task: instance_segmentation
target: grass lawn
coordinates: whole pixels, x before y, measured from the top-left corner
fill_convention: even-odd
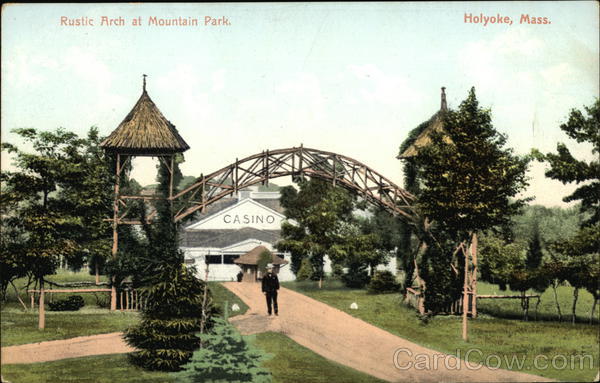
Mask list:
[[[419,320],[414,310],[400,303],[400,294],[367,294],[365,290],[347,289],[337,282],[326,282],[323,289],[319,289],[314,282],[287,282],[282,285],[302,293],[397,335],[429,348],[455,355],[459,352],[462,359],[469,349],[477,349],[481,352],[471,352],[470,362],[484,362],[488,358],[494,368],[497,361],[491,354],[500,356],[502,360],[501,367],[509,369],[505,357],[512,358],[514,354],[519,358],[525,357],[525,362],[521,369],[514,365],[512,369],[565,381],[591,381],[597,373],[599,353],[599,340],[598,326],[581,323],[573,324],[562,322],[539,322],[503,319],[484,314],[477,319],[469,321],[469,343],[461,340],[461,318],[456,316],[441,316],[432,318],[426,323]],[[563,355],[570,361],[571,356],[584,356],[588,362],[580,369],[578,361],[573,368],[554,368],[549,362],[547,370],[535,369],[534,362],[537,355],[545,355],[549,361],[556,357],[556,367],[561,367]],[[357,302],[359,309],[350,311],[349,307],[352,302]],[[593,360],[594,367],[590,366],[589,360]]]
[[[139,315],[133,312],[110,312],[105,309],[96,309],[84,307],[80,311],[70,312],[46,312],[46,328],[42,330],[38,329],[38,312],[25,312],[13,309],[4,310],[0,313],[1,333],[1,346],[6,346],[69,338],[90,335],[122,331],[129,326],[137,322]]]
[[[38,329],[38,315],[37,310],[25,311],[17,301],[14,289],[9,289],[10,294],[0,313],[1,345],[6,346],[70,338],[74,337],[121,331],[138,322],[139,314],[135,312],[111,312],[106,309],[98,308],[93,294],[83,294],[87,306],[78,311],[68,312],[54,312],[46,310],[46,327],[43,331]],[[211,282],[209,286],[213,295],[214,303],[223,309],[226,301],[230,309],[235,302],[240,306],[240,311],[235,312],[229,311],[230,317],[245,313],[248,308],[240,299],[220,284]],[[61,282],[91,280],[95,278],[84,272],[75,273],[64,271],[57,275],[50,276],[49,279]],[[25,284],[26,280],[17,280],[17,287]],[[23,296],[25,303],[29,302],[26,296]],[[54,299],[59,299],[58,294]]]
[[[2,374],[5,378],[14,383],[21,382],[52,383],[57,382],[100,383],[135,383],[139,382],[160,383],[175,382],[173,376],[169,373],[145,371],[129,364],[125,354],[66,359],[59,361],[40,363],[2,366]],[[301,346],[285,336],[277,333],[264,333],[256,336],[254,341],[256,345],[273,356],[262,364],[271,371],[275,382],[282,383],[378,383],[383,381],[328,360]]]
[[[229,317],[231,317],[244,314],[247,311],[248,307],[243,301],[229,290],[223,286],[220,282],[209,282],[209,287],[213,297],[214,304],[219,306],[223,311],[225,303],[226,301],[228,306]],[[240,308],[240,311],[232,311],[231,308],[233,304],[237,304]]]
[[[50,362],[29,364],[2,365],[2,373],[3,377],[13,383],[29,382],[42,383],[70,382],[85,383],[160,383],[167,383],[175,381],[169,373],[159,372],[149,372],[131,365],[128,361],[126,354],[118,354],[68,359]]]
[[[478,304],[479,310],[497,317],[523,319],[523,313],[519,299],[479,299]],[[549,287],[541,296],[538,308],[538,319],[558,321],[558,314],[555,301],[553,289]],[[563,318],[562,321],[571,321],[572,316],[573,288],[569,286],[559,286],[557,289],[557,295]],[[593,295],[584,289],[580,289],[576,310],[577,321],[587,323],[589,320],[593,303]],[[504,291],[499,290],[498,286],[483,282],[478,282],[478,294],[516,295],[520,295],[520,292],[508,290]],[[537,300],[530,298],[529,318],[533,320]],[[595,323],[598,323],[600,311],[600,303],[595,310]],[[538,295],[540,293],[530,290],[528,294]]]
[[[256,335],[255,345],[274,356],[262,364],[271,371],[275,382],[284,383],[340,383],[344,382],[369,383],[384,382],[376,378],[329,360],[298,344],[284,335],[277,333],[269,332]]]

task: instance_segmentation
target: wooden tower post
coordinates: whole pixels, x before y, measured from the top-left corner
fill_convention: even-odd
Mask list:
[[[118,226],[124,224],[142,224],[138,219],[126,219],[127,213],[127,202],[134,200],[142,200],[146,203],[159,198],[152,196],[144,196],[122,195],[120,189],[122,176],[127,165],[136,156],[158,157],[167,167],[170,174],[169,193],[168,200],[173,203],[174,156],[187,150],[189,146],[179,134],[174,125],[164,117],[149,96],[146,90],[146,77],[144,73],[142,94],[131,111],[114,131],[101,143],[101,147],[108,153],[116,156],[116,161],[113,212],[112,218],[113,238],[111,253],[113,259],[117,258],[119,237]],[[117,289],[115,277],[111,281],[111,310],[116,310],[117,302]],[[147,215],[147,222],[151,222],[156,212]]]

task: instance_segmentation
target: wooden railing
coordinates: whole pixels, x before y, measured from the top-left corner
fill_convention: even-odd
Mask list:
[[[126,288],[127,289],[122,289],[117,292],[117,299],[119,306],[116,308],[122,311],[139,311],[144,309],[147,304],[147,298],[141,293],[134,289]],[[38,294],[42,292],[45,294],[68,293],[78,294],[83,293],[95,293],[100,292],[111,293],[111,289],[96,288],[96,289],[33,289],[27,290],[30,296],[31,309],[35,309],[35,294]],[[44,300],[42,299],[41,304],[44,304]]]
[[[118,300],[121,311],[138,311],[142,310],[146,307],[147,303],[147,297],[144,297],[144,294],[139,292],[134,289],[125,289],[118,292]]]

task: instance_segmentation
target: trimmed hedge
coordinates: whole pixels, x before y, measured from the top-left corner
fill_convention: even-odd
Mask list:
[[[51,311],[77,311],[85,305],[83,297],[75,295],[71,295],[65,299],[63,299],[48,303],[49,309]]]

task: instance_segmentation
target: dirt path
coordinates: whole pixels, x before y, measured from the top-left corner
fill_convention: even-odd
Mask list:
[[[15,364],[44,362],[77,357],[108,354],[127,353],[135,350],[127,345],[122,338],[123,333],[109,333],[98,335],[79,337],[69,339],[50,341],[21,345],[5,347],[1,348],[1,364]]]
[[[223,285],[243,300],[250,308],[245,315],[231,318],[231,322],[245,334],[249,334],[267,331],[281,332],[300,344],[329,359],[391,382],[518,382],[551,381],[548,379],[523,373],[490,368],[472,363],[469,365],[460,359],[422,347],[351,316],[341,311],[296,292],[283,288],[279,291],[279,317],[267,317],[265,299],[258,284],[229,282]],[[428,359],[430,368],[417,368],[426,366]]]

